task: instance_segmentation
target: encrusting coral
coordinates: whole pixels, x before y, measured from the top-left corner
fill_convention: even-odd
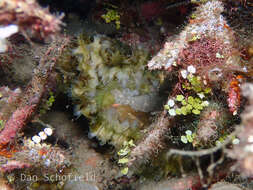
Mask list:
[[[163,49],[154,57],[152,59],[148,64],[149,69],[168,69],[172,67],[175,61],[177,64],[177,60],[181,51],[191,46],[191,42],[196,42],[199,40],[204,40],[209,37],[212,40],[218,40],[219,42],[224,44],[224,47],[220,47],[217,50],[228,51],[222,48],[229,48],[233,47],[235,38],[231,39],[233,32],[227,28],[226,29],[227,24],[224,18],[221,14],[223,10],[223,4],[219,1],[210,1],[198,7],[196,11],[192,15],[192,19],[190,19],[190,22],[178,36],[174,37],[175,39],[172,41],[169,39],[165,44]]]
[[[233,71],[239,71],[244,72],[248,69],[242,67],[240,53],[234,31],[228,25],[222,14],[224,10],[222,2],[218,1],[208,1],[208,2],[198,7],[196,11],[192,14],[188,24],[180,33],[180,34],[172,39],[168,39],[164,46],[157,55],[153,57],[151,61],[149,61],[148,66],[150,70],[158,69],[171,70],[174,68],[180,68],[185,70],[191,65],[196,69],[196,73],[199,75],[206,85],[210,85],[214,87],[218,84],[228,95],[228,104],[231,112],[235,115],[237,114],[240,103],[239,98],[240,100],[239,91],[237,88],[238,84],[234,81],[236,77]],[[231,88],[230,89],[230,84],[236,86]]]
[[[0,3],[0,24],[5,25],[13,24],[18,25],[20,31],[29,36],[34,37],[40,38],[41,40],[47,37],[55,34],[60,32],[62,23],[61,18],[58,18],[53,15],[51,15],[47,9],[42,9],[39,5],[35,0],[2,0]]]
[[[12,174],[10,175],[18,174],[22,171],[29,173],[37,171],[38,176],[42,177],[43,171],[53,174],[57,173],[60,174],[66,166],[67,160],[66,152],[55,146],[48,145],[44,143],[42,144],[33,142],[30,138],[23,137],[22,131],[37,113],[38,108],[46,97],[53,86],[51,81],[55,76],[54,68],[58,56],[61,55],[62,51],[69,40],[66,36],[53,36],[60,32],[62,23],[61,19],[50,14],[47,9],[42,9],[38,3],[33,0],[29,1],[23,0],[12,0],[8,1],[4,0],[0,2],[1,44],[8,37],[17,32],[21,32],[30,43],[30,37],[42,41],[49,37],[55,37],[53,41],[41,51],[44,56],[39,60],[39,64],[33,71],[33,76],[29,83],[21,90],[17,86],[15,90],[11,90],[6,86],[0,87],[0,171],[2,176]],[[8,47],[2,46],[1,52],[7,51]],[[15,180],[8,180],[12,184],[20,180],[16,178]],[[15,43],[19,40],[15,38]],[[10,51],[2,56],[6,56]]]
[[[189,188],[197,189],[201,186],[206,187],[228,174],[233,161],[224,158],[228,155],[237,161],[236,169],[243,172],[247,176],[252,176],[253,133],[251,128],[252,118],[252,99],[249,95],[252,91],[252,86],[248,85],[248,91],[243,88],[243,93],[249,97],[249,103],[242,115],[242,129],[238,134],[239,127],[233,125],[240,120],[238,116],[247,101],[241,97],[241,84],[249,79],[252,58],[244,58],[253,53],[250,47],[246,55],[242,55],[242,47],[246,45],[237,40],[236,32],[228,24],[223,15],[224,9],[223,2],[216,0],[209,1],[203,0],[200,5],[189,18],[189,22],[179,35],[170,37],[158,54],[149,61],[150,55],[142,46],[137,45],[132,48],[121,42],[102,35],[87,36],[81,35],[70,43],[69,38],[57,39],[48,49],[34,73],[32,80],[24,90],[11,90],[5,86],[0,88],[0,172],[5,174],[23,171],[28,173],[33,172],[41,176],[45,172],[61,174],[64,168],[69,165],[67,152],[55,146],[46,143],[47,136],[51,136],[54,130],[50,127],[45,128],[31,138],[22,136],[20,132],[33,117],[44,102],[50,107],[54,100],[53,94],[46,102],[51,86],[51,77],[55,80],[57,74],[52,71],[57,65],[64,83],[62,87],[67,91],[73,102],[76,116],[82,115],[89,119],[89,137],[96,136],[101,144],[109,143],[113,144],[118,154],[113,158],[119,158],[117,163],[124,167],[121,171],[123,175],[115,183],[128,182],[137,179],[139,174],[143,177],[158,178],[163,176],[183,174],[187,171],[196,169],[199,175],[192,175],[175,183],[175,189],[183,189],[182,182],[186,180]],[[39,8],[39,12],[32,11],[30,7],[40,7],[33,1],[15,0],[0,2],[0,22],[7,24],[14,23],[23,32],[30,32],[42,40],[60,30],[61,21],[52,15],[48,15],[47,11]],[[20,18],[16,12],[17,8],[23,10]],[[166,97],[162,98],[161,91],[165,91]],[[217,140],[222,137],[224,141],[218,144]],[[169,83],[160,88],[162,82]],[[193,0],[185,3],[192,3],[197,1]],[[27,2],[31,2],[31,6],[27,6]],[[5,15],[11,15],[5,20]],[[145,176],[144,171],[150,171]],[[154,4],[150,2],[151,9]],[[133,172],[137,175],[130,176]],[[122,24],[122,30],[126,27]]]
[[[45,54],[46,56],[41,59],[39,65],[34,71],[34,75],[30,82],[22,92],[19,88],[12,91],[6,87],[0,87],[0,93],[2,98],[0,102],[0,119],[1,123],[0,140],[0,170],[3,174],[16,171],[18,173],[24,169],[29,173],[36,168],[38,169],[38,176],[43,177],[41,171],[48,172],[52,174],[58,173],[60,176],[60,171],[62,172],[68,162],[67,153],[58,147],[39,142],[26,137],[20,138],[19,137],[23,136],[19,133],[26,127],[28,122],[35,116],[43,98],[47,97],[48,92],[51,88],[50,84],[50,80],[55,77],[53,70],[56,62],[57,56],[61,55],[62,51],[70,39],[66,38],[56,38],[61,41],[55,40],[49,47]],[[19,142],[15,141],[19,138]]]
[[[165,147],[164,143],[165,135],[169,130],[173,123],[174,119],[170,118],[166,115],[166,111],[163,111],[163,112],[156,122],[153,125],[148,133],[148,135],[132,150],[130,155],[130,159],[128,163],[128,167],[135,171],[140,166],[145,163],[149,161],[154,155],[158,155],[159,152]]]
[[[222,1],[215,0],[209,1],[199,6],[192,14],[187,25],[178,36],[170,37],[167,41],[162,49],[149,61],[148,66],[149,70],[161,70],[170,72],[173,70],[178,73],[178,82],[171,94],[165,107],[169,111],[167,116],[171,120],[164,125],[163,123],[150,130],[146,136],[132,151],[130,155],[131,159],[128,166],[139,165],[148,160],[152,160],[154,153],[162,152],[161,150],[164,138],[159,138],[165,136],[176,121],[175,117],[183,117],[188,114],[192,113],[196,115],[201,114],[197,130],[197,141],[205,141],[205,144],[213,144],[214,140],[223,134],[230,133],[231,129],[225,128],[228,123],[224,123],[228,118],[238,114],[241,105],[240,88],[240,82],[244,77],[237,73],[246,73],[249,68],[242,60],[235,32],[228,25],[226,19],[222,15],[224,9]],[[227,110],[226,105],[222,108],[216,103],[217,99],[209,95],[220,94],[218,100],[224,103],[224,93],[227,93]],[[166,117],[163,111],[158,121]],[[181,102],[182,106],[179,110],[176,101]],[[189,104],[189,98],[195,101]],[[205,129],[212,134],[206,134]],[[208,101],[202,101],[205,97]],[[192,107],[199,109],[194,111]],[[146,142],[156,142],[154,143],[144,143]],[[173,98],[179,92],[181,93]],[[192,116],[191,120],[195,119]],[[210,100],[215,102],[209,102]],[[158,136],[153,134],[159,134]],[[232,113],[231,115],[228,110]]]
[[[214,144],[215,141],[222,135],[222,131],[227,131],[226,127],[228,127],[232,122],[228,123],[231,119],[231,115],[229,113],[223,106],[216,103],[211,102],[209,106],[204,109],[200,116],[200,120],[198,123],[196,132],[196,136],[193,143],[194,144],[198,146],[206,146],[205,144],[207,143]]]
[[[252,177],[253,175],[253,169],[252,165],[253,155],[253,130],[252,126],[253,118],[253,108],[252,104],[253,102],[252,94],[253,90],[253,86],[251,83],[247,83],[242,86],[243,94],[245,96],[248,98],[248,104],[245,110],[242,114],[242,123],[240,127],[241,128],[238,134],[238,136],[240,140],[240,144],[236,145],[232,150],[227,151],[229,156],[230,157],[237,160],[236,164],[233,168],[240,172],[243,176],[248,177]]]
[[[34,75],[32,79],[28,85],[27,84],[26,90],[15,97],[10,97],[15,99],[11,102],[3,106],[2,110],[7,111],[8,115],[4,114],[0,114],[1,119],[6,121],[3,129],[0,133],[0,145],[4,146],[14,141],[17,134],[26,124],[31,118],[34,113],[38,107],[41,101],[47,90],[47,85],[55,65],[56,61],[54,58],[60,55],[65,46],[68,42],[68,38],[66,38],[60,42],[51,43],[53,44],[46,53],[47,56],[41,59],[39,66],[34,70]],[[56,56],[52,59],[51,55]]]

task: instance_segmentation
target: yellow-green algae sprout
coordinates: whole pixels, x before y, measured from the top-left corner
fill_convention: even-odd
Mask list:
[[[111,9],[107,9],[107,13],[102,15],[101,17],[105,20],[106,23],[109,23],[115,21],[116,29],[120,29],[120,15],[117,10]]]
[[[145,67],[149,57],[148,53],[140,49],[132,49],[120,42],[101,35],[95,35],[92,40],[84,36],[78,38],[78,47],[73,51],[73,55],[77,58],[78,62],[75,69],[79,72],[72,82],[71,94],[73,98],[77,100],[76,105],[79,112],[90,119],[90,135],[98,137],[102,143],[109,142],[118,148],[122,147],[124,141],[135,140],[139,139],[144,133],[140,131],[150,124],[149,117],[150,119],[149,111],[155,111],[160,105],[156,104],[161,99],[158,95],[159,78],[155,72],[147,71]],[[63,65],[72,63],[62,62],[65,75],[68,67]]]

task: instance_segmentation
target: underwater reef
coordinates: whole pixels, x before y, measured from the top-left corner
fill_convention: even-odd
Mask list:
[[[253,63],[253,3],[249,0],[187,0],[116,1],[112,0],[96,1],[74,1],[64,0],[60,5],[58,1],[13,0],[2,0],[0,4],[0,183],[0,189],[12,189],[19,190],[32,189],[36,190],[51,189],[92,189],[97,190],[150,189],[193,190],[227,188],[252,190],[253,161],[252,99]],[[21,180],[24,175],[34,179]],[[44,178],[48,176],[52,176],[49,181]],[[51,14],[55,10],[63,12]],[[40,3],[49,7],[44,9]]]

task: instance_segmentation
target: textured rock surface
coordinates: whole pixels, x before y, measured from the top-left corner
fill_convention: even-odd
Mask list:
[[[112,178],[120,174],[120,172],[117,166],[113,166],[109,160],[109,156],[95,151],[94,146],[94,142],[91,141],[86,137],[82,127],[74,123],[69,119],[69,115],[63,112],[59,112],[55,111],[57,112],[52,112],[45,115],[45,122],[46,122],[55,127],[54,134],[56,138],[61,141],[65,141],[69,145],[69,149],[71,152],[72,157],[71,159],[72,165],[70,169],[69,168],[65,175],[70,175],[71,179],[65,181],[64,190],[96,190],[104,188],[109,182]]]
[[[210,189],[211,190],[243,190],[243,188],[236,185],[222,182],[218,183],[217,183],[213,185]]]

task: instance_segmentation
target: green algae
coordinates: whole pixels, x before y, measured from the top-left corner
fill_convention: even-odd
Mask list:
[[[68,79],[68,83],[71,88],[71,95],[75,102],[78,111],[90,120],[90,136],[96,136],[102,144],[109,142],[119,149],[122,146],[124,141],[129,141],[130,139],[137,140],[141,138],[143,133],[141,130],[145,129],[150,123],[150,115],[148,112],[155,110],[141,101],[139,101],[144,99],[156,101],[157,100],[152,98],[158,96],[159,78],[156,72],[150,72],[146,70],[146,65],[149,58],[149,54],[140,48],[132,49],[128,46],[116,40],[111,39],[102,35],[98,35],[91,37],[81,35],[77,41],[77,46],[71,50],[71,55],[67,54],[66,59],[62,59],[60,63],[64,79]],[[74,57],[73,64],[70,57]]]

